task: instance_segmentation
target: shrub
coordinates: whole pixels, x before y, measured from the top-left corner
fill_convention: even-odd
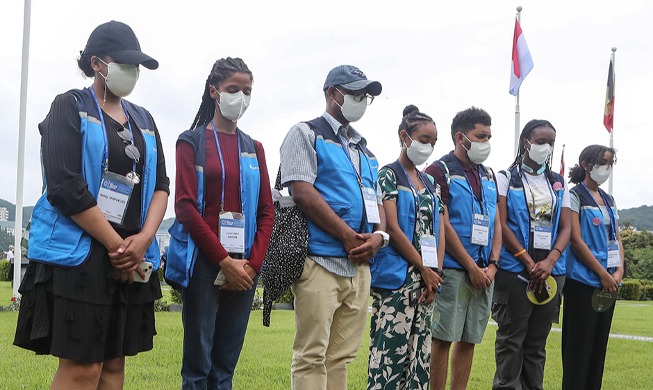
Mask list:
[[[648,298],[649,299],[653,299],[653,284],[648,281],[645,282],[647,283],[642,284],[642,294],[641,299],[643,300]]]
[[[288,288],[281,296],[274,301],[276,303],[294,303],[294,297],[292,293],[290,288]]]
[[[181,292],[171,286],[170,291],[170,292],[172,303],[176,304],[180,304],[182,303]]]
[[[0,281],[7,281],[11,280],[10,277],[9,272],[10,264],[8,260],[0,260]]]
[[[259,290],[256,290],[252,305],[252,310],[262,310],[263,308],[263,301],[262,297],[259,292]]]
[[[630,279],[628,280],[624,280],[619,290],[619,295],[622,299],[629,300],[635,300],[633,301],[639,300],[642,295],[642,283],[638,280],[634,280]]]
[[[159,299],[154,302],[154,308],[155,312],[169,311],[168,310],[168,305],[166,301],[162,299]]]

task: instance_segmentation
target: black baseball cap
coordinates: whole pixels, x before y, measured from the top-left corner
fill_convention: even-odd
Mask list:
[[[98,54],[111,56],[116,63],[129,64],[140,64],[149,69],[157,69],[159,65],[156,60],[142,52],[140,46],[138,39],[132,29],[126,24],[114,20],[100,25],[91,33],[83,53],[89,55],[98,55]]]

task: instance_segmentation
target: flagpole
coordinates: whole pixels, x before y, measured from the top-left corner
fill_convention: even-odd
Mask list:
[[[21,80],[20,100],[19,123],[18,152],[17,173],[16,200],[14,240],[14,252],[13,297],[18,298],[19,294],[18,290],[21,279],[22,256],[21,243],[22,239],[23,199],[24,159],[25,145],[26,111],[29,55],[30,28],[31,16],[31,0],[24,0],[24,14],[23,37],[22,59]]]
[[[520,114],[519,93],[519,89],[515,98],[515,127],[514,150],[514,154],[517,155],[519,147],[520,122]],[[520,24],[520,14],[522,10],[522,6],[516,6],[517,14],[516,18]]]
[[[615,59],[615,53],[617,49],[616,47],[612,47],[611,50],[612,52],[611,57],[612,66],[613,88],[616,86],[616,82]],[[613,172],[609,179],[608,188],[608,192],[611,196],[613,193],[613,187],[614,169]],[[613,140],[614,128],[614,124],[610,132],[610,148],[614,148]],[[613,93],[613,97],[614,95],[617,93]],[[614,101],[612,104],[614,105]]]

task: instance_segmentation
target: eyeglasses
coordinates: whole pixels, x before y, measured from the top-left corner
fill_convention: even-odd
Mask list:
[[[374,100],[375,97],[365,92],[365,90],[355,91],[350,91],[345,89],[339,90],[341,89],[336,88],[341,94],[346,95],[352,95],[354,99],[354,101],[358,102],[362,102],[363,100],[367,99],[367,105],[371,105]]]
[[[123,127],[119,127],[117,130],[118,135],[126,146],[125,147],[125,152],[128,157],[138,163],[140,159],[140,152],[133,143],[133,135],[131,131],[127,128]]]

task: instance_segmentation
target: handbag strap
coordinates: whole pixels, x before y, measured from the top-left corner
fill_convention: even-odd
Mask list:
[[[280,191],[283,189],[281,182],[281,165],[279,165],[279,167],[276,179],[274,188]]]

